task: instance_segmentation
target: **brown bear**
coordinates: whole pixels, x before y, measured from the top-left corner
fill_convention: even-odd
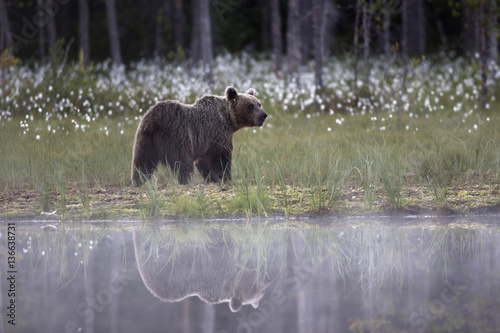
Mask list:
[[[145,179],[149,179],[159,162],[169,166],[177,176],[181,184],[187,183],[194,170],[194,163],[202,176],[208,181],[218,182],[231,179],[231,159],[233,147],[233,133],[245,127],[262,126],[267,116],[258,99],[254,97],[254,89],[249,89],[246,94],[240,94],[232,87],[226,87],[225,97],[206,95],[195,101],[193,105],[182,104],[176,101],[168,100],[157,103],[146,112],[139,125],[136,134],[133,150],[132,173],[132,182],[139,187]]]
[[[152,241],[139,232],[133,230],[133,237],[136,260],[139,272],[146,287],[154,296],[165,302],[179,302],[189,297],[196,296],[208,304],[218,304],[227,302],[232,312],[238,312],[243,305],[251,305],[256,309],[267,288],[271,283],[269,275],[263,270],[257,270],[256,267],[250,268],[245,267],[237,261],[233,245],[218,234],[210,235],[210,243],[208,247],[203,246],[189,245],[179,247],[165,242],[157,251]]]

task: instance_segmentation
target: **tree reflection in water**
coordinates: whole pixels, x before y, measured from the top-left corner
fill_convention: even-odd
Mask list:
[[[245,224],[224,222],[168,224],[155,223],[127,224],[77,224],[41,229],[39,224],[18,223],[17,321],[16,328],[23,331],[66,332],[136,332],[140,330],[170,332],[475,332],[500,332],[500,226],[492,219],[434,221],[429,219],[418,220],[367,220],[288,222],[276,223],[254,222]],[[3,308],[6,301],[7,280],[2,279]],[[6,260],[2,251],[1,262]]]

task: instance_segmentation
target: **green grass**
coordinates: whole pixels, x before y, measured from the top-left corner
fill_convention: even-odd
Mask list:
[[[238,152],[234,157],[233,181],[228,185],[232,194],[228,201],[228,209],[246,216],[273,214],[288,215],[293,212],[290,201],[299,200],[303,211],[313,212],[336,206],[349,190],[357,190],[356,197],[362,197],[363,208],[370,210],[378,201],[385,201],[394,209],[398,209],[408,202],[403,190],[408,187],[421,186],[432,192],[436,205],[447,206],[450,191],[461,186],[486,185],[498,190],[500,164],[499,149],[500,136],[494,124],[500,121],[500,116],[491,113],[489,122],[477,133],[457,132],[454,125],[437,127],[434,122],[422,122],[415,134],[403,131],[371,132],[359,125],[359,115],[330,132],[318,133],[323,123],[333,121],[332,116],[322,115],[307,120],[303,114],[297,119],[285,115],[278,119],[270,119],[271,129],[244,130],[234,136]],[[37,141],[32,134],[15,135],[17,124],[13,122],[1,125],[0,140],[9,143],[2,153],[0,185],[6,192],[16,190],[32,190],[37,192],[40,209],[45,212],[59,207],[64,213],[66,206],[65,189],[79,188],[79,202],[86,217],[90,217],[89,189],[129,189],[131,150],[136,124],[130,124],[124,134],[113,132],[106,136],[98,129],[118,121],[114,119],[97,121],[85,133],[49,134]],[[168,169],[162,168],[154,179],[138,190],[145,195],[142,211],[144,217],[157,217],[161,215],[164,191],[178,185]],[[173,210],[177,215],[190,217],[211,215],[206,197],[211,195],[202,190],[194,195],[181,194],[174,198],[176,206]],[[271,193],[278,192],[283,200],[280,207],[274,207]],[[197,173],[189,186],[195,186],[205,183]],[[294,189],[301,189],[300,195]]]
[[[11,110],[11,116],[0,118],[0,141],[5,143],[0,149],[0,190],[4,198],[9,193],[29,193],[37,198],[34,207],[17,208],[6,205],[8,213],[50,211],[58,208],[62,218],[73,213],[84,218],[132,215],[147,218],[168,216],[185,217],[279,215],[284,216],[323,213],[347,214],[366,211],[399,210],[414,206],[426,206],[432,197],[432,207],[455,209],[466,202],[468,209],[478,205],[497,205],[500,185],[500,134],[496,125],[500,122],[500,102],[491,99],[488,110],[480,110],[474,98],[474,86],[462,88],[462,95],[453,92],[470,76],[477,85],[476,74],[459,61],[450,61],[454,67],[463,69],[459,81],[449,83],[450,87],[445,89],[433,80],[412,81],[413,88],[406,100],[412,100],[399,122],[391,107],[394,97],[380,86],[372,86],[372,95],[365,99],[357,98],[334,79],[330,77],[322,112],[316,103],[306,105],[309,86],[300,98],[284,81],[255,70],[252,83],[266,111],[271,115],[263,128],[244,129],[234,135],[233,182],[219,186],[205,186],[202,177],[196,173],[188,186],[179,186],[170,169],[160,168],[150,182],[138,189],[130,187],[130,174],[133,140],[140,116],[156,99],[175,98],[176,87],[165,83],[169,74],[187,75],[168,66],[158,79],[158,86],[165,82],[163,94],[150,85],[142,86],[136,77],[145,74],[138,70],[113,75],[103,69],[80,73],[65,69],[60,77],[47,76],[43,85],[29,79],[25,82],[7,88],[14,96],[11,100],[0,102],[1,110]],[[204,93],[204,83],[192,83],[187,92],[179,92],[178,99],[189,103]],[[27,108],[12,114],[16,106],[25,103]],[[441,70],[438,63],[431,63],[435,71]],[[121,90],[110,83],[118,79]],[[216,92],[223,95],[223,82]],[[240,82],[239,91],[248,88]],[[218,73],[221,80],[225,80],[225,73]],[[28,69],[19,69],[18,76]],[[341,98],[337,92],[345,89]],[[74,105],[61,107],[64,102]],[[460,102],[460,111],[454,110]],[[281,94],[276,91],[287,88]]]
[[[173,208],[177,215],[185,217],[199,217],[204,218],[209,212],[209,208],[207,200],[207,195],[205,192],[205,185],[200,184],[197,189],[184,194],[180,196],[174,196],[174,200],[175,204]]]
[[[156,218],[159,216],[162,205],[162,201],[160,197],[158,186],[158,180],[156,176],[157,175],[153,175],[150,181],[146,182],[145,186],[147,191],[147,197],[143,199],[141,195],[141,201],[144,200],[141,205],[141,211],[144,218]]]

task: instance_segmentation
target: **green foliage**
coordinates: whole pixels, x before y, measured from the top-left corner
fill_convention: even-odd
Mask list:
[[[42,212],[50,212],[52,208],[51,199],[49,188],[49,184],[48,183],[44,177],[39,186],[38,192],[38,196],[40,201],[40,208]]]
[[[67,206],[66,193],[66,187],[67,185],[64,178],[64,175],[61,171],[58,176],[58,181],[57,179],[59,192],[60,209],[60,213],[61,221],[65,222]]]
[[[19,59],[8,53],[11,51],[9,49],[5,49],[0,56],[0,69],[1,69],[5,67],[12,67],[16,65],[18,63]]]
[[[84,51],[85,50],[81,49],[79,51],[79,56],[78,60],[80,70],[82,73],[85,69],[84,62],[85,61],[84,58]]]
[[[84,164],[81,168],[82,171],[82,175],[80,183],[80,198],[85,218],[88,219],[90,218],[90,202],[88,185],[87,178],[85,171],[85,166]]]
[[[150,180],[145,183],[146,188],[147,192],[147,196],[144,198],[141,194],[141,211],[144,218],[158,218],[160,214],[160,210],[162,207],[162,200],[159,192],[158,181],[157,176],[153,175]]]
[[[467,61],[459,59],[433,60],[423,59],[414,68],[400,122],[396,118],[391,80],[375,81],[371,96],[360,98],[353,94],[348,76],[339,78],[348,68],[347,63],[331,64],[328,70],[335,74],[326,84],[324,101],[314,102],[314,92],[305,83],[301,94],[285,81],[269,73],[270,62],[243,56],[239,58],[224,54],[218,63],[231,63],[238,71],[215,70],[217,85],[213,92],[221,94],[230,81],[241,91],[251,85],[270,116],[262,128],[245,129],[235,133],[232,182],[221,185],[206,185],[197,172],[189,186],[180,186],[170,168],[159,167],[152,179],[138,190],[130,189],[130,163],[135,132],[141,116],[156,100],[172,98],[189,104],[209,89],[200,74],[188,72],[183,63],[157,65],[140,63],[125,71],[113,69],[101,63],[83,73],[68,66],[61,67],[58,76],[20,66],[13,69],[5,88],[13,93],[1,101],[0,141],[9,143],[1,147],[0,172],[0,188],[7,192],[15,190],[34,191],[36,211],[50,212],[56,209],[65,218],[77,210],[86,218],[114,216],[118,212],[107,209],[107,197],[117,202],[124,215],[134,212],[145,218],[161,218],[165,216],[205,217],[219,215],[251,216],[310,214],[333,212],[343,213],[354,205],[361,209],[404,209],[418,193],[431,193],[437,206],[449,207],[459,194],[461,201],[470,200],[466,192],[478,185],[489,188],[490,194],[497,190],[500,180],[499,132],[495,126],[499,121],[499,102],[491,98],[489,110],[481,111],[476,108],[477,74]],[[379,75],[387,70],[394,81],[398,78],[398,67],[388,69],[384,62],[372,69]],[[496,204],[495,198],[485,199],[490,204]]]
[[[197,190],[184,194],[185,195],[176,196],[174,200],[175,204],[174,210],[179,216],[186,217],[201,217],[203,220],[209,209],[207,199],[207,195],[205,192],[205,185],[199,185]]]
[[[65,42],[64,44],[64,39],[58,39],[53,47],[49,50],[51,66],[54,67],[63,65],[64,52],[64,48]]]

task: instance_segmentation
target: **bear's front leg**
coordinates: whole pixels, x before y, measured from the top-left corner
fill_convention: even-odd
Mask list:
[[[220,176],[220,181],[227,182],[231,180],[231,154],[232,153],[228,152],[220,156],[219,163],[219,168],[218,173]]]
[[[215,182],[217,181],[213,179],[211,171],[212,169],[211,163],[210,159],[205,157],[206,158],[201,158],[196,161],[195,164],[198,170],[202,176],[207,182],[211,181]]]
[[[138,131],[134,144],[133,153],[133,157],[131,175],[131,182],[137,186],[141,186],[143,182],[149,179],[153,173],[159,161],[159,156],[151,136]]]
[[[189,181],[192,174],[194,170],[194,161],[191,159],[185,157],[179,158],[179,155],[175,156],[174,154],[167,154],[166,162],[173,172],[179,181],[180,184],[187,184]]]
[[[231,161],[229,156],[225,155],[210,157],[201,158],[196,161],[196,166],[199,171],[205,180],[209,182],[219,183],[223,181],[231,181]]]
[[[193,161],[184,161],[182,162],[176,161],[174,165],[174,172],[178,177],[179,183],[182,184],[188,184],[189,181],[194,170]]]

